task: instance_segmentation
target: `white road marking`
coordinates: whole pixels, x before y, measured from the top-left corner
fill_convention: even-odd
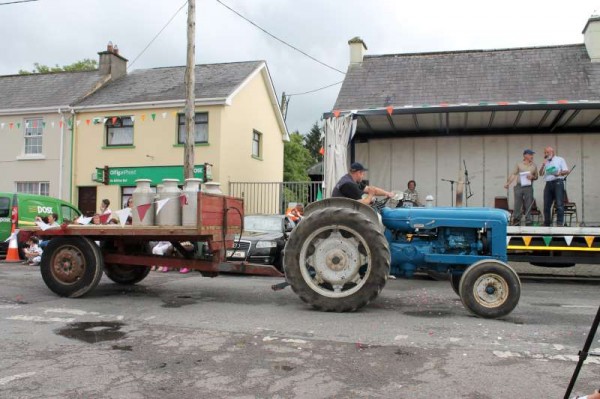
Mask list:
[[[282,339],[282,342],[290,343],[294,343],[301,344],[307,343],[307,341],[299,339]]]
[[[26,373],[18,374],[11,376],[0,378],[0,385],[5,385],[15,380],[26,378],[32,376],[36,374],[36,372],[28,372]]]
[[[585,305],[561,305],[561,307],[566,308],[591,308],[596,309],[596,307],[595,306]]]
[[[505,351],[493,351],[492,353],[496,356],[500,358],[509,358],[513,357],[518,358],[523,358],[521,357],[537,359],[544,361],[551,360],[555,360],[575,362],[579,362],[579,357],[576,355],[551,355],[537,354],[525,353],[523,354],[515,352]],[[600,364],[600,358],[588,357],[584,363],[585,364]]]
[[[59,308],[50,308],[52,309],[47,309],[43,312],[46,313],[62,313],[74,315],[78,316],[91,315],[98,315],[101,313],[95,312],[89,312],[82,310],[77,309]]]
[[[68,318],[48,317],[49,318],[38,316],[15,315],[17,316],[12,316],[5,319],[10,320],[28,321],[39,322],[55,322],[70,323],[74,321],[76,319],[72,318]]]

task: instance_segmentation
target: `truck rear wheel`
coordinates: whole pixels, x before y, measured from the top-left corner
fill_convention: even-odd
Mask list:
[[[150,271],[150,267],[140,266],[127,266],[116,264],[104,264],[104,272],[106,276],[114,282],[119,284],[128,285],[132,285],[137,283],[141,281],[146,278]]]
[[[519,302],[521,288],[521,284],[517,273],[508,265],[502,262],[495,260],[482,260],[468,267],[463,274],[460,283],[459,294],[464,305],[468,310],[477,315],[484,318],[496,318],[504,316],[512,312]]]
[[[364,306],[376,297],[385,285],[390,268],[390,254],[388,244],[379,226],[362,213],[353,209],[332,207],[316,211],[307,216],[294,230],[287,244],[284,253],[284,269],[287,280],[296,294],[303,300],[319,310],[341,312],[354,311]]]
[[[40,268],[43,280],[51,291],[61,296],[74,298],[82,296],[97,286],[102,276],[103,266],[103,258],[99,247],[92,241],[84,237],[54,237],[48,244],[43,253]]]

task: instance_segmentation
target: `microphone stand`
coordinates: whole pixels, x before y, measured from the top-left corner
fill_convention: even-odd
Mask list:
[[[453,187],[456,182],[455,180],[445,179],[441,179],[441,181],[445,181],[450,183],[451,185],[451,205],[453,208],[454,204],[454,200]]]
[[[468,199],[473,196],[473,192],[472,194],[470,187],[470,182],[468,174],[468,172],[465,160],[463,160],[464,167],[465,173],[464,171],[465,179],[466,190],[465,202],[465,206],[468,206]]]

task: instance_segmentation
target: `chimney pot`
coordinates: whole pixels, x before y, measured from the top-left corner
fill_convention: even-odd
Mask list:
[[[107,45],[107,51],[109,52],[113,52],[113,45],[112,41],[109,41]]]
[[[113,50],[114,54],[118,54],[117,55],[119,54],[119,50],[117,45],[116,44],[113,46]]]
[[[350,48],[350,64],[358,63],[362,62],[364,57],[365,50],[367,50],[367,47],[363,40],[357,36],[348,41]]]

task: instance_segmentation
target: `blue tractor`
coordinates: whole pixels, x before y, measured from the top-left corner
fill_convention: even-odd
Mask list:
[[[509,314],[518,304],[521,286],[517,273],[507,264],[506,237],[508,214],[502,210],[490,208],[396,208],[393,200],[370,207],[359,202],[343,198],[331,198],[308,205],[303,220],[292,232],[284,252],[284,268],[287,281],[302,300],[320,310],[341,312],[358,310],[378,296],[390,274],[411,277],[416,270],[448,273],[452,287],[468,310],[481,317],[496,318]]]

